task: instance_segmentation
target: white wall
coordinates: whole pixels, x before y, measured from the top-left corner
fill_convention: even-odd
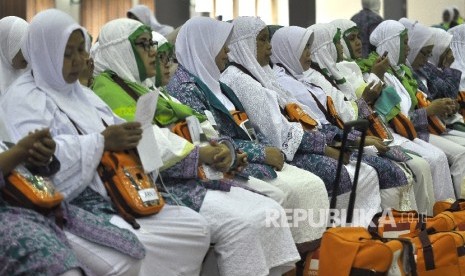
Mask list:
[[[465,15],[465,1],[461,0],[440,0],[442,1],[434,0],[407,0],[407,17],[411,19],[417,20],[421,23],[426,25],[430,25],[437,24],[442,22],[442,15],[443,11],[447,6],[454,5],[459,9],[461,16]]]
[[[55,4],[56,8],[65,12],[72,16],[76,22],[80,23],[80,4],[71,4],[71,1],[69,0],[55,0]]]
[[[349,19],[355,14],[359,12],[362,8],[361,4],[361,0],[343,0],[345,1],[337,0],[316,0],[316,23],[326,23],[336,19]],[[380,13],[383,17],[383,0],[381,0],[381,8]],[[422,1],[424,0],[417,0]],[[430,1],[436,1],[432,0]]]

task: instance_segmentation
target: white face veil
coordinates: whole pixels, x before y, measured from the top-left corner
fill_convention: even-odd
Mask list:
[[[436,66],[438,66],[441,55],[449,48],[453,37],[451,34],[444,30],[439,28],[430,27],[430,31],[432,32],[432,41],[434,46],[433,48],[432,55],[429,60],[432,63]]]
[[[427,27],[421,24],[417,21],[413,21],[406,18],[402,18],[398,21],[405,26],[408,31],[408,36],[409,40],[408,43],[410,50],[407,59],[411,65],[415,59],[420,52],[422,48],[426,46],[433,45],[432,35],[433,35],[431,30]]]
[[[352,59],[354,58],[351,47],[350,48],[350,43],[347,38],[348,34],[349,36],[352,31],[358,30],[356,23],[350,20],[346,19],[338,19],[331,22],[329,23],[332,25],[337,28],[341,29],[341,43],[343,47],[344,56],[347,58]]]
[[[388,56],[391,66],[396,68],[399,62],[400,54],[403,49],[403,36],[406,35],[406,28],[402,24],[397,21],[391,20],[385,20],[378,25],[375,29],[370,36],[370,43],[376,47],[376,51],[379,55],[383,55],[384,51],[388,51]]]
[[[57,105],[72,120],[83,130],[90,131],[99,131],[103,130],[103,124],[95,109],[84,94],[81,86],[78,80],[72,83],[67,83],[63,77],[62,71],[64,58],[65,49],[70,36],[73,32],[77,30],[81,31],[84,37],[86,30],[76,23],[72,17],[61,11],[54,9],[50,9],[39,13],[33,18],[21,49],[26,59],[29,63],[32,69],[35,87],[31,87],[31,89],[38,88],[48,95]]]
[[[0,23],[0,95],[4,93],[6,89],[19,75],[26,70],[17,70],[12,67],[12,60],[20,50],[23,37],[26,35],[29,24],[21,18],[12,16],[1,18]]]
[[[127,81],[140,83],[145,80],[141,79],[135,52],[131,44],[130,37],[133,34],[144,25],[136,20],[123,18],[119,19],[113,20],[103,26],[99,35],[98,45],[94,46],[91,52],[94,62],[95,67],[94,74],[96,75],[100,74],[106,70],[110,70],[116,73],[118,76]]]
[[[310,38],[313,38],[313,30],[307,30],[303,28],[295,26],[283,27],[276,31],[271,40],[272,52],[271,61],[275,64],[280,63],[284,65],[294,77],[298,78],[302,75],[304,70],[300,62],[300,58]]]
[[[459,70],[462,71],[462,77],[465,73],[465,24],[461,24],[461,25],[456,26],[448,30],[448,33],[452,35],[452,39],[450,45],[451,49],[452,49],[455,60],[451,67]]]
[[[217,97],[226,105],[222,98],[222,94],[219,83],[221,73],[215,62],[215,58],[220,52],[227,41],[232,31],[233,25],[230,23],[218,21],[214,19],[205,17],[194,17],[186,22],[181,28],[178,34],[175,45],[176,55],[178,62],[194,75],[200,78]]]

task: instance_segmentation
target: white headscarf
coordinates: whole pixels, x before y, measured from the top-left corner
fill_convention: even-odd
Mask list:
[[[380,0],[362,0],[362,7],[366,9],[368,9],[374,12],[379,14],[380,8]]]
[[[86,97],[78,80],[70,84],[65,81],[62,74],[64,55],[67,42],[72,32],[79,30],[85,35],[86,30],[76,23],[72,17],[61,11],[54,9],[50,9],[39,13],[33,18],[21,49],[25,58],[31,66],[34,78],[34,86],[30,89],[39,89],[45,92],[70,119],[79,126],[82,131],[86,133],[93,132],[99,132],[103,130],[103,124],[98,124],[101,120],[96,111]]]
[[[376,47],[376,52],[381,55],[386,51],[388,51],[388,56],[391,66],[396,68],[399,61],[400,53],[400,44],[404,42],[401,41],[401,34],[406,28],[400,22],[393,20],[385,20],[378,25],[373,31],[370,36],[370,43]]]
[[[279,104],[283,109],[286,104],[292,102],[296,102],[288,91],[281,87],[274,77],[272,68],[268,65],[262,67],[257,60],[257,45],[256,40],[257,36],[263,29],[267,27],[265,23],[258,17],[250,16],[242,16],[233,20],[234,29],[231,36],[229,47],[230,51],[228,55],[230,61],[235,62],[243,66],[265,87],[278,93],[279,97],[278,98]]]
[[[271,40],[272,48],[272,62],[276,64],[279,63],[286,67],[296,80],[291,80],[287,81],[285,86],[287,90],[292,92],[298,100],[301,94],[305,98],[305,102],[301,100],[301,102],[307,105],[312,112],[308,114],[324,124],[328,123],[324,115],[321,111],[311,95],[308,88],[301,82],[297,80],[302,78],[304,70],[300,62],[300,58],[306,45],[313,35],[313,31],[303,28],[295,26],[290,27],[283,27],[276,31]]]
[[[140,21],[146,25],[147,25],[152,28],[152,30],[157,32],[165,36],[173,31],[174,29],[173,27],[168,25],[164,25],[158,22],[158,21],[152,12],[147,6],[143,5],[136,5],[128,11],[135,15]]]
[[[465,24],[461,24],[448,30],[448,34],[449,33],[453,35],[452,40],[450,44],[451,49],[452,49],[455,60],[450,67],[459,70],[462,72],[461,84],[460,85],[460,90],[465,90]]]
[[[215,62],[216,57],[227,41],[232,31],[233,25],[230,23],[218,21],[211,18],[203,17],[194,17],[187,21],[181,28],[177,37],[175,46],[176,52],[176,57],[179,63],[195,76],[199,77],[225,106],[229,110],[235,110],[234,106],[221,91],[219,81],[221,73]]]
[[[313,37],[313,30],[307,30],[303,28],[295,26],[283,27],[276,31],[271,41],[272,49],[272,53],[271,60],[274,64],[279,63],[283,64],[290,72],[293,76],[298,78],[302,75],[304,70],[300,62],[300,58],[310,38]]]
[[[452,40],[452,35],[446,31],[440,28],[430,27],[430,29],[433,34],[432,38],[434,46],[432,51],[432,55],[429,60],[432,63],[437,66],[439,65],[440,56],[449,48]]]
[[[357,24],[354,22],[350,20],[346,19],[338,19],[331,22],[330,23],[330,24],[337,28],[341,29],[341,41],[343,48],[344,56],[350,59],[354,58],[352,57],[349,43],[345,38],[346,35],[351,34],[346,32],[354,29],[357,28]]]
[[[106,70],[111,70],[124,80],[128,81],[140,83],[145,80],[141,80],[137,64],[136,57],[129,38],[136,30],[144,25],[136,20],[121,18],[109,22],[102,27],[99,36],[98,44],[94,45],[91,52],[94,62],[95,67],[94,74],[96,75],[100,74]]]
[[[0,22],[0,88],[0,96],[5,92],[7,87],[25,70],[17,70],[12,67],[12,61],[20,49],[23,38],[26,34],[29,24],[21,18],[13,16],[9,16],[1,19]]]
[[[408,43],[410,50],[407,59],[411,65],[423,47],[433,45],[433,39],[432,41],[433,34],[429,27],[423,25],[417,21],[413,21],[406,18],[402,18],[398,21],[402,24],[407,28],[409,40]]]

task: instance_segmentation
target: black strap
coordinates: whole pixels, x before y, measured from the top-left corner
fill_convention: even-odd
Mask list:
[[[353,276],[382,276],[386,274],[385,272],[380,272],[369,269],[357,268],[351,268],[350,274],[348,275]]]
[[[428,270],[426,271],[435,269],[435,265],[434,258],[433,248],[428,235],[427,231],[421,231],[418,236],[421,243],[422,244],[424,260],[425,264],[425,269]]]
[[[130,96],[137,102],[138,98],[139,100],[140,95],[139,95],[122,79],[117,75],[113,73],[111,73],[111,78]]]

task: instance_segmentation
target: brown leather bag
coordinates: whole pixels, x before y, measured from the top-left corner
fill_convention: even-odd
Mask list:
[[[244,122],[248,120],[248,117],[246,113],[242,111],[233,110],[235,111],[230,111],[230,113],[237,125],[241,125]]]
[[[328,96],[327,99],[327,110],[329,114],[334,120],[336,124],[339,128],[343,129],[344,125],[344,123],[342,119],[340,117],[335,106],[333,101],[331,97]]]
[[[189,129],[188,128],[187,122],[184,120],[175,124],[171,129],[172,132],[181,137],[187,140],[192,143],[192,140]]]
[[[309,130],[311,130],[318,126],[318,123],[309,115],[304,111],[302,109],[297,103],[290,103],[285,106],[285,113],[290,121],[295,122],[300,122],[303,128]]]
[[[133,150],[121,152],[115,152],[105,151],[102,157],[101,162],[97,170],[112,201],[120,215],[137,230],[141,226],[136,222],[135,218],[156,214],[164,207],[164,200],[150,176],[144,173],[138,154]]]
[[[369,127],[367,131],[367,135],[374,136],[378,137],[385,140],[390,140],[394,139],[391,133],[377,113],[373,112],[366,118],[369,122]]]
[[[465,91],[460,91],[457,97],[457,102],[459,103],[460,107],[459,112],[464,118],[465,120]]]
[[[435,115],[432,115],[428,116],[428,131],[433,134],[438,135],[442,134],[446,131],[446,127],[444,123]],[[425,95],[420,91],[419,90],[416,94],[416,98],[418,99],[418,107],[423,108],[425,108],[430,105],[430,101],[426,99]]]
[[[407,117],[401,113],[399,113],[389,122],[391,126],[395,131],[397,133],[402,136],[412,140],[418,137],[417,133],[413,124],[408,117]]]

